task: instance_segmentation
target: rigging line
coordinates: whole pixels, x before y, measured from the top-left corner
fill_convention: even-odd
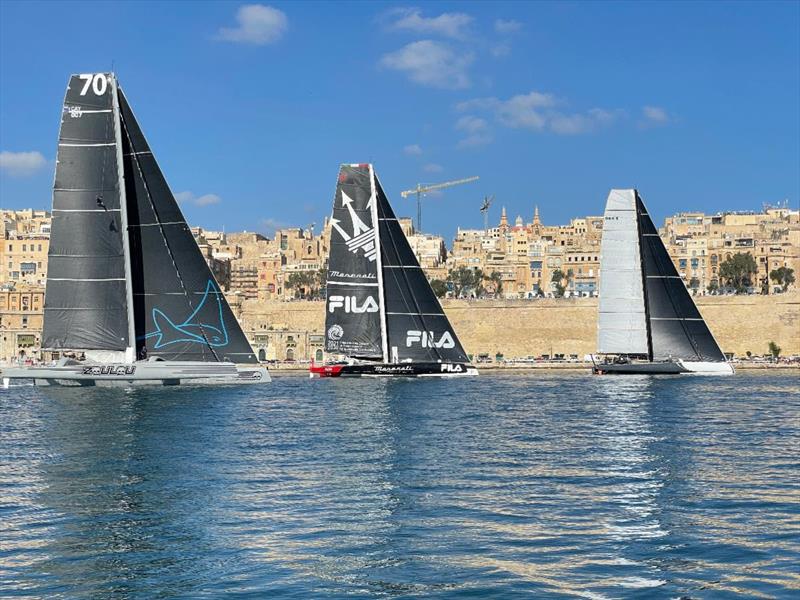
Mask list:
[[[139,155],[135,153],[132,155],[142,181],[150,206],[159,222],[159,227],[163,241],[171,260],[188,305],[193,312],[195,309],[176,263],[174,254],[167,239],[164,228],[161,224],[161,220],[157,209],[153,201],[148,184],[144,176],[140,163]],[[219,356],[211,344],[206,335],[204,327],[200,326],[200,331],[202,336],[205,341],[207,346],[218,362],[222,362]],[[122,111],[120,111],[120,118],[123,125],[129,146],[135,151],[125,120],[122,115]]]

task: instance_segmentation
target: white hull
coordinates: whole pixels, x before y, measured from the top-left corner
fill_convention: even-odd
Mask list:
[[[231,363],[208,363],[188,361],[141,361],[130,364],[120,363],[101,364],[97,363],[81,363],[70,361],[51,366],[37,366],[0,369],[0,375],[4,387],[8,387],[12,379],[33,380],[36,385],[45,386],[88,386],[127,387],[141,385],[221,385],[269,383],[271,379],[267,369],[259,365],[238,365]]]
[[[677,361],[680,365],[688,374],[709,375],[733,375],[735,371],[731,363],[727,362],[710,362],[688,361]]]

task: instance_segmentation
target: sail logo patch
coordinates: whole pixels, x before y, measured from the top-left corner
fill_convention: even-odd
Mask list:
[[[414,330],[408,330],[406,340],[406,347],[411,347],[416,344],[420,344],[424,348],[428,347],[433,348],[453,348],[455,343],[450,333],[446,331],[437,340],[437,336],[434,332]]]
[[[361,305],[359,305],[357,296],[349,296],[333,295],[328,298],[329,313],[335,312],[337,308],[344,308],[344,313],[353,313],[358,314],[365,313],[373,313],[379,311],[379,305],[372,296],[368,296]]]
[[[328,328],[327,335],[330,340],[337,341],[343,337],[344,333],[343,329],[340,325],[336,324]]]
[[[209,280],[204,294],[200,302],[190,315],[178,324],[161,310],[157,308],[152,308],[152,318],[156,330],[147,333],[143,339],[155,338],[154,349],[159,349],[177,343],[199,343],[213,348],[225,346],[229,343],[229,337],[224,322],[221,292],[217,290],[212,280]],[[212,316],[219,319],[214,324],[202,322],[200,314],[207,306],[212,312],[206,316]]]
[[[354,201],[342,190],[341,194],[342,198],[342,207],[347,209],[350,217],[352,229],[352,233],[348,233],[342,226],[340,220],[333,218],[330,221],[332,226],[344,240],[350,252],[357,254],[361,251],[370,262],[376,261],[377,253],[376,233],[374,227],[365,224],[357,215],[352,205]],[[375,201],[374,194],[367,204],[367,208],[372,208]]]

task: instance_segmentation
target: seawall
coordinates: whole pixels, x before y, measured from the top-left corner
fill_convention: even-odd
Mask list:
[[[507,358],[562,353],[584,355],[595,351],[597,319],[597,298],[578,298],[574,299],[507,300],[445,300],[443,306],[468,352],[474,354],[486,353],[492,355],[502,352]],[[781,347],[783,355],[800,354],[800,291],[769,296],[705,296],[696,298],[698,307],[724,351],[742,355],[749,351],[756,355],[767,354],[769,341],[774,341]],[[322,334],[324,326],[324,303],[320,301],[264,302],[246,301],[241,316],[247,331],[263,331],[268,328]]]

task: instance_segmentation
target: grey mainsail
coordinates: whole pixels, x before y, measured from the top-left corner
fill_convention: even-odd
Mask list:
[[[42,347],[46,349],[68,349],[124,351],[130,346],[123,227],[120,203],[121,192],[117,150],[118,122],[114,108],[115,80],[111,74],[72,75],[69,81],[62,111],[53,195],[53,209],[46,288]]]

